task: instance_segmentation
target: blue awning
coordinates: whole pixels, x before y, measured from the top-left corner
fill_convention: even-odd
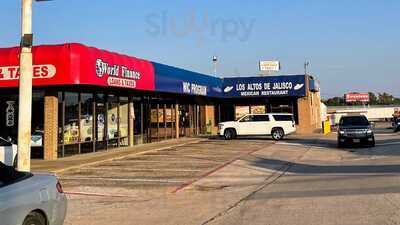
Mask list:
[[[228,98],[233,97],[302,97],[306,95],[306,75],[288,75],[274,76],[252,77],[241,77],[219,78],[203,74],[158,63],[152,62],[154,66],[155,78],[155,90],[161,92],[214,97],[224,97]],[[311,78],[309,86],[314,90],[316,85],[315,81]]]
[[[153,63],[155,75],[155,89],[156,91],[172,93],[184,94],[205,96],[214,97],[220,97],[223,95],[221,87],[222,87],[222,79],[203,74],[182,69],[158,63]]]

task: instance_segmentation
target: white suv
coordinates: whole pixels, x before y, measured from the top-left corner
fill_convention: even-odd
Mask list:
[[[224,137],[227,140],[235,138],[236,136],[247,135],[271,135],[274,140],[281,140],[284,136],[295,132],[296,128],[293,116],[292,114],[284,113],[271,113],[267,114],[248,114],[242,117],[236,121],[223,122],[218,124],[219,131],[219,135]]]

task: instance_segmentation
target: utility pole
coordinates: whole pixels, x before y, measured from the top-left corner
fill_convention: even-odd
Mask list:
[[[19,101],[18,124],[18,171],[30,172],[31,143],[31,130],[32,108],[32,76],[33,72],[32,57],[32,39],[33,41],[32,32],[32,0],[22,0],[22,15],[21,42],[20,65],[19,92]]]
[[[304,72],[306,76],[308,73],[308,68],[310,64],[310,62],[309,61],[305,61],[304,64]]]

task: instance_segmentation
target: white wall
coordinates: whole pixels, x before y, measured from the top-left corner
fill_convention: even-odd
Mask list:
[[[370,106],[372,107],[328,107],[328,116],[331,120],[331,124],[337,124],[342,116],[344,115],[359,114],[364,115],[371,121],[377,121],[381,120],[390,119],[392,118],[395,111],[400,109],[400,107],[376,107]]]

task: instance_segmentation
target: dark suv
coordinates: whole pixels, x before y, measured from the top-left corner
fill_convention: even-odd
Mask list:
[[[360,143],[363,144],[367,144],[372,147],[376,146],[375,145],[375,140],[373,131],[371,125],[366,117],[362,115],[355,116],[345,116],[341,117],[339,124],[338,132],[338,147],[340,148],[347,144],[356,144]]]

